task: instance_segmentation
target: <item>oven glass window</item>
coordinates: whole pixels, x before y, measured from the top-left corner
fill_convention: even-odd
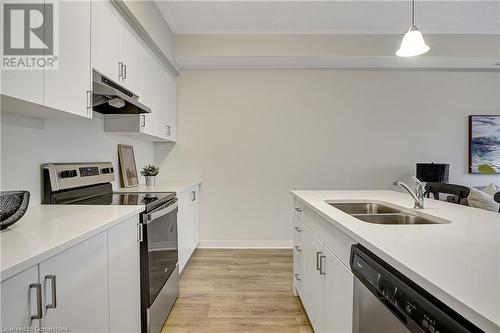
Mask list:
[[[146,227],[147,231],[148,270],[149,288],[149,301],[151,305],[154,300],[176,267],[178,260],[177,225],[177,208],[169,213],[159,217],[149,222]]]

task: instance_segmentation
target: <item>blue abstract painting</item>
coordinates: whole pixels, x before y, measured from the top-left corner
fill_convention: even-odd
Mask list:
[[[469,173],[490,174],[500,173],[500,115],[475,115],[469,117],[469,138],[470,142]]]

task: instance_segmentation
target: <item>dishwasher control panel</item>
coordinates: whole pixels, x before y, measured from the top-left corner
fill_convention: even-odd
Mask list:
[[[358,244],[352,246],[350,266],[354,275],[380,302],[386,306],[391,313],[401,321],[410,332],[415,333],[476,333],[484,332],[471,323],[395,269],[365,248]]]

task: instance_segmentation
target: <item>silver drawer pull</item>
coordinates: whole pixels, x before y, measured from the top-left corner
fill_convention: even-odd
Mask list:
[[[45,276],[45,278],[46,284],[48,279],[49,280],[51,281],[51,291],[52,303],[46,305],[46,309],[56,308],[57,306],[57,301],[56,282],[56,276],[54,275],[49,275]]]
[[[302,212],[302,209],[300,208],[296,208],[294,209],[298,212]]]
[[[319,270],[320,270],[320,257],[322,254],[322,252],[316,252],[316,269]]]
[[[302,229],[301,228],[296,226],[296,227],[293,228],[298,232],[302,232]]]
[[[33,289],[37,290],[36,291],[36,296],[37,314],[35,315],[31,315],[31,320],[40,319],[42,319],[43,315],[42,308],[42,299],[41,284],[39,283],[33,283],[29,285],[30,290]]]
[[[326,256],[322,255],[320,257],[320,268],[319,270],[321,275],[326,275],[326,272],[324,271],[324,267],[323,263],[325,258],[326,260]]]
[[[301,246],[296,245],[295,247],[296,251],[300,252],[303,250],[299,247]]]
[[[297,281],[301,281],[301,278],[300,278],[298,273],[294,274],[295,278]]]

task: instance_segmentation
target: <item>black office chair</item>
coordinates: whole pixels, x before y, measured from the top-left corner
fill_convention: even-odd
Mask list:
[[[500,203],[500,192],[497,192],[494,196],[494,200],[498,203]],[[500,212],[500,206],[499,208],[499,214]]]
[[[465,199],[469,196],[470,192],[469,188],[464,186],[444,183],[428,182],[425,187],[426,192],[425,193],[428,198],[432,192],[434,199],[439,200],[439,194],[448,194],[452,195],[452,200],[448,200],[448,201],[459,204],[464,204]]]

